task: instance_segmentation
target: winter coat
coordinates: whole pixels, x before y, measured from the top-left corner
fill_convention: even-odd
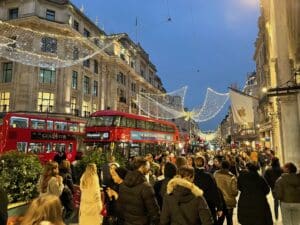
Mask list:
[[[268,185],[264,179],[256,172],[242,171],[238,179],[238,188],[241,192],[238,202],[238,221],[243,225],[273,225],[272,217],[269,205],[267,201],[266,195],[269,193],[270,189]]]
[[[127,173],[127,174],[123,182],[120,186],[119,191],[119,197],[117,201],[118,210],[119,218],[123,221],[124,225],[147,225],[151,224],[155,225],[159,223],[159,207],[155,197],[154,191],[152,187],[146,180],[143,174],[138,171],[131,171]]]
[[[154,189],[156,198],[158,202],[160,209],[162,209],[163,201],[163,199],[167,191],[167,186],[168,182],[172,179],[168,178],[165,178],[165,179],[158,181],[154,184]]]
[[[276,168],[271,167],[269,168],[265,171],[264,177],[268,184],[272,190],[274,189],[276,180],[280,177],[283,171],[282,170],[280,167]]]
[[[93,181],[93,185],[89,185],[88,187],[83,187],[82,182],[81,180],[80,184],[81,196],[79,214],[79,225],[100,225],[102,221],[102,217],[100,213],[102,209],[102,204],[98,177],[95,176],[90,179],[94,179]]]
[[[0,225],[6,225],[7,220],[8,216],[8,210],[7,212],[8,208],[7,210],[8,204],[8,199],[7,194],[1,187],[0,190]]]
[[[228,208],[232,208],[236,207],[236,197],[238,194],[237,183],[237,179],[232,173],[227,170],[221,170],[223,169],[216,171],[214,175],[217,185],[223,194],[226,205]]]
[[[203,168],[195,168],[195,172],[194,183],[197,186],[202,190],[203,190],[205,199],[206,200],[208,205],[212,212],[215,212],[214,208],[216,208],[219,210],[223,209],[222,208],[222,204],[218,191],[217,185],[214,178],[211,174],[206,172]]]
[[[167,186],[167,195],[165,195],[163,203],[163,207],[160,220],[160,225],[213,225],[213,220],[210,211],[206,202],[203,196],[203,191],[193,184],[185,179],[179,178],[174,178],[170,180]]]
[[[283,202],[288,203],[300,203],[300,174],[293,174],[283,173],[280,178],[276,181],[274,191],[276,198]]]

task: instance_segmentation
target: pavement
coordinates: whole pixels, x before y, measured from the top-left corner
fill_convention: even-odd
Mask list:
[[[268,202],[269,202],[272,213],[274,224],[275,225],[283,225],[282,220],[280,208],[279,209],[279,217],[277,221],[275,219],[274,214],[275,216],[273,209],[274,209],[273,198],[271,194],[271,193],[267,196]],[[233,219],[233,224],[236,225],[241,225],[238,223],[237,216],[237,209],[234,210]],[[78,223],[71,223],[68,225],[78,225]],[[223,225],[227,225],[226,220],[225,221]]]

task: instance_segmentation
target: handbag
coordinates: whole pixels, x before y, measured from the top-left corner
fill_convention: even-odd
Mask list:
[[[100,215],[104,216],[102,217],[107,217],[108,216],[107,207],[107,206],[108,205],[104,204],[102,209],[100,213]]]

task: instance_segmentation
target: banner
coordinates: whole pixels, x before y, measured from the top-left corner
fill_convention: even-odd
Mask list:
[[[257,104],[256,105],[257,100],[253,97],[231,89],[230,90],[231,107],[233,116],[234,123],[241,125],[244,125],[250,123],[254,123],[254,108]]]

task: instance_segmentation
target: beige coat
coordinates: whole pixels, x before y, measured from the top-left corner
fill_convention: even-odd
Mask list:
[[[232,173],[227,170],[217,170],[214,175],[217,185],[222,192],[225,201],[227,206],[227,208],[232,208],[236,207],[237,200],[236,202],[236,196],[238,195],[237,182],[237,178]]]
[[[79,225],[98,225],[102,224],[102,216],[100,215],[102,208],[102,203],[99,184],[99,181],[97,177],[95,177],[93,183],[95,185],[88,186],[87,188],[83,188],[82,183],[81,181],[80,183],[81,197],[80,203],[79,216]]]

